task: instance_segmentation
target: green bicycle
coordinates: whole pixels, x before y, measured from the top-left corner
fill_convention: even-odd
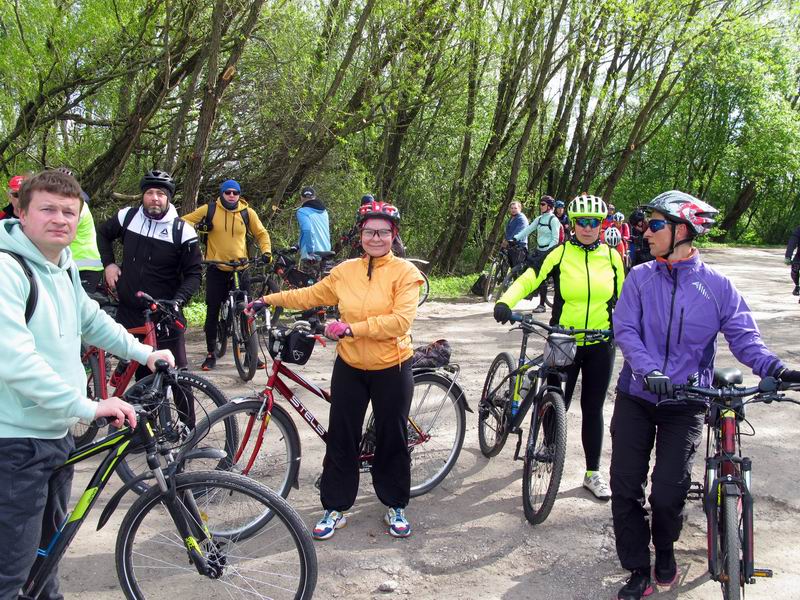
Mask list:
[[[151,474],[158,483],[137,499],[126,512],[118,533],[115,554],[118,578],[125,597],[132,600],[181,597],[226,598],[238,597],[305,600],[312,598],[317,578],[317,560],[311,537],[299,516],[280,496],[251,479],[233,473],[217,471],[183,473],[180,462],[168,461],[165,467],[160,465],[157,439],[154,433],[157,415],[136,406],[138,422],[136,428],[124,427],[97,441],[72,451],[62,469],[101,454],[106,454],[74,508],[48,545],[38,551],[38,558],[22,592],[26,598],[37,598],[120,462],[134,448],[143,446]],[[99,520],[98,529],[106,525],[124,495],[135,484],[134,480],[118,491],[107,504]],[[151,386],[160,388],[166,379],[174,375],[165,362],[160,360]]]

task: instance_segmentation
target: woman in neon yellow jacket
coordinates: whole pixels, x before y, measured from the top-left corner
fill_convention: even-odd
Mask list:
[[[537,288],[551,275],[555,286],[551,324],[584,329],[612,329],[612,310],[621,292],[624,276],[624,267],[619,254],[600,240],[601,223],[607,212],[607,206],[600,197],[585,194],[575,198],[570,204],[568,212],[572,223],[574,234],[571,239],[550,252],[538,271],[532,268],[523,273],[498,301],[494,309],[495,319],[502,323],[508,322],[513,307]],[[579,373],[582,374],[581,404],[582,416],[582,439],[586,460],[586,470],[583,485],[599,499],[606,500],[610,499],[610,490],[599,469],[604,426],[602,411],[613,368],[615,349],[612,341],[584,342],[579,340],[575,361],[568,369],[565,393],[566,408],[569,407]]]

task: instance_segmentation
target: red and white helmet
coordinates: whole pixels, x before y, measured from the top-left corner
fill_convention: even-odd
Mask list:
[[[18,192],[25,178],[25,176],[17,175],[10,178],[8,182],[8,187],[10,191],[14,192]]]
[[[671,190],[658,195],[647,204],[644,208],[652,211],[656,211],[664,215],[667,220],[674,223],[681,223],[690,227],[696,235],[701,235],[709,231],[714,224],[719,211],[707,203],[681,191]]]
[[[605,243],[612,247],[616,247],[622,242],[622,238],[621,233],[616,227],[608,227],[604,232],[604,239]]]
[[[358,214],[358,222],[359,226],[363,226],[364,222],[371,218],[377,218],[387,220],[397,229],[400,223],[400,214],[397,208],[393,205],[385,202],[373,200],[373,201],[362,205],[359,209]]]

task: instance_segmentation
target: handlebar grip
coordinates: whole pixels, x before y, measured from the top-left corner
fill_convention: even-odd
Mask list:
[[[135,293],[136,297],[144,300],[151,303],[155,303],[155,300],[150,295],[145,292],[140,290]]]
[[[106,428],[109,424],[110,422],[108,418],[106,417],[100,417],[93,420],[93,425],[99,429],[103,429]]]
[[[509,321],[512,323],[516,323],[524,321],[525,315],[522,313],[516,312],[512,312]]]

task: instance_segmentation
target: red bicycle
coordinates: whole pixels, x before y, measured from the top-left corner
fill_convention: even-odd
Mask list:
[[[310,410],[288,386],[287,382],[294,383],[317,398],[330,402],[329,393],[292,370],[287,364],[287,347],[295,348],[305,340],[308,355],[316,342],[324,342],[307,321],[298,321],[287,327],[269,327],[269,350],[273,360],[266,387],[256,396],[238,398],[209,414],[207,419],[199,423],[194,435],[195,443],[187,442],[184,452],[200,447],[226,451],[227,458],[220,463],[216,457],[210,466],[199,459],[192,468],[224,468],[250,476],[287,498],[291,486],[297,488],[300,463],[300,441],[298,431],[288,411],[275,401],[277,396],[282,396],[300,416],[303,421],[325,442],[327,431]],[[458,380],[459,365],[449,364],[444,367],[413,369],[414,392],[408,419],[407,437],[411,458],[411,497],[427,493],[443,480],[454,466],[463,445],[466,423],[466,411],[471,411]],[[373,419],[370,413],[361,440],[360,463],[362,472],[370,472],[374,455],[375,441]],[[232,445],[229,435],[233,431],[237,438]]]
[[[176,378],[177,383],[170,391],[174,412],[170,423],[161,423],[157,435],[160,444],[178,444],[186,440],[195,427],[198,415],[202,417],[227,403],[225,395],[207,379],[185,371],[178,371]],[[90,346],[85,349],[82,359],[87,371],[87,396],[96,400],[129,395],[132,390],[127,390],[141,364],[136,361],[128,361],[114,357],[98,347]],[[145,323],[141,326],[128,329],[129,333],[143,337],[143,343],[157,349],[157,335],[159,328],[167,326],[183,328],[171,300],[158,300],[141,291],[136,295],[148,304],[144,311]],[[141,473],[146,472],[148,468],[143,451],[134,451],[119,462],[116,471],[125,483],[131,482]],[[98,426],[94,422],[90,424],[77,423],[71,430],[77,448],[92,441],[98,433]],[[154,375],[149,375],[137,381],[135,389],[148,389]],[[139,481],[132,488],[140,493],[148,488],[147,484]],[[118,362],[112,372],[110,367],[115,358]],[[142,405],[142,399],[137,397],[136,402]]]

